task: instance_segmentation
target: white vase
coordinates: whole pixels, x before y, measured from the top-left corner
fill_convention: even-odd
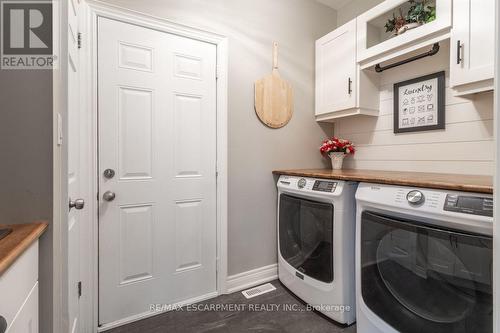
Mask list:
[[[328,155],[331,157],[332,169],[337,170],[343,169],[342,168],[343,162],[345,155],[345,153],[341,152],[333,152]]]
[[[396,34],[396,35],[400,35],[404,33],[409,30],[414,29],[424,24],[422,23],[414,22],[416,23],[410,23],[406,24],[399,29]]]

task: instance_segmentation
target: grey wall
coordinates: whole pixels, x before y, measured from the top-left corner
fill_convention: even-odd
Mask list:
[[[339,26],[347,22],[380,3],[385,0],[352,0],[344,6],[338,10],[337,20]]]
[[[271,171],[278,168],[325,167],[318,150],[321,140],[333,131],[331,127],[322,128],[314,121],[314,40],[336,28],[336,11],[310,0],[140,0],[105,0],[110,3],[221,33],[229,37],[229,228],[228,233],[229,275],[276,263],[276,187]],[[255,114],[253,104],[253,82],[271,71],[271,52],[273,39],[279,42],[280,50],[280,74],[292,83],[295,91],[295,115],[286,127],[276,130],[270,129],[261,124]]]
[[[38,220],[51,222],[53,209],[52,204],[53,187],[52,178],[53,155],[52,150],[52,70],[4,70],[0,69],[0,224],[16,224],[32,222]],[[39,266],[40,314],[40,333],[52,333],[52,259],[53,255],[52,240],[52,224],[40,239],[39,248],[40,259]]]
[[[52,221],[52,70],[0,70],[0,220],[0,224],[14,224],[32,222],[36,220]],[[50,327],[52,316],[52,228],[50,227],[40,239],[40,264],[39,268],[41,332],[48,333],[52,331]]]

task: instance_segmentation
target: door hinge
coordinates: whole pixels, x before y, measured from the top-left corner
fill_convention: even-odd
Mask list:
[[[219,78],[220,68],[217,64],[216,67],[216,73],[215,77],[216,75],[216,80],[220,79]]]
[[[82,34],[80,31],[77,35],[77,41],[78,49],[81,49],[82,47]]]
[[[78,283],[78,297],[80,298],[82,295],[82,283],[80,280]]]

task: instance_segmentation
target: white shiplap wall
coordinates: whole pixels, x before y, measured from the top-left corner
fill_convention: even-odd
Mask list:
[[[441,50],[437,55],[381,73],[380,98],[380,113],[378,117],[359,116],[345,118],[337,121],[335,125],[335,135],[352,140],[357,145],[358,150],[355,156],[346,158],[345,163],[346,168],[384,170],[493,175],[494,171],[493,108],[493,93],[478,94],[471,99],[454,97],[449,85],[449,43],[442,43]],[[443,70],[446,70],[446,129],[433,131],[393,134],[393,84],[402,81]]]

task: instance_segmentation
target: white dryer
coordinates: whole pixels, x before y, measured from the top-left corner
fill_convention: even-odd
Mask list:
[[[278,182],[278,265],[280,281],[295,294],[311,306],[339,323],[352,324],[355,320],[355,292],[354,269],[355,233],[355,194],[357,183],[321,179],[281,176]]]
[[[361,183],[356,194],[357,204],[356,253],[357,333],[420,333],[424,332],[441,333],[493,333],[492,275],[493,269],[492,235],[493,221],[493,200],[491,195]]]

